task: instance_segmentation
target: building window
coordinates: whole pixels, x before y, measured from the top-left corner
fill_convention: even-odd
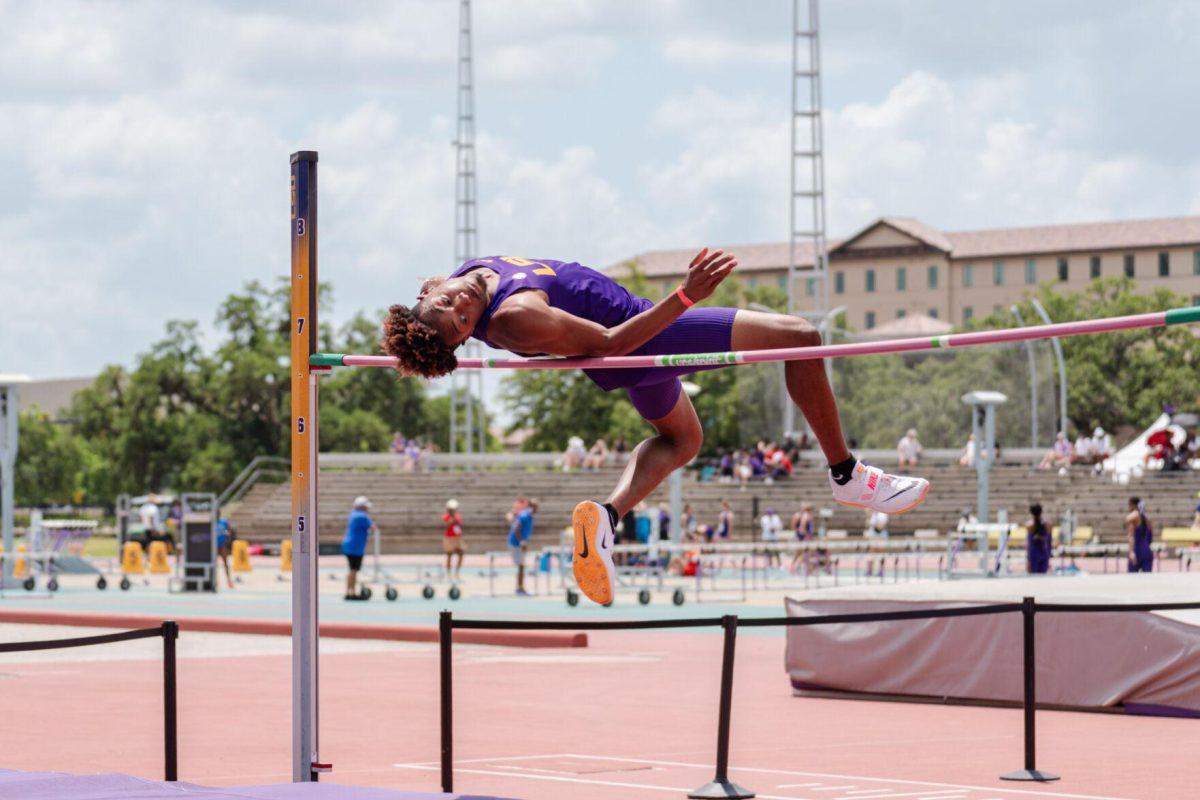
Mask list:
[[[1004,262],[998,260],[993,263],[993,282],[995,286],[1000,286],[1004,285],[1005,269]]]
[[[1158,252],[1158,273],[1159,277],[1169,277],[1170,273],[1170,263],[1169,252]]]
[[[936,320],[939,316],[938,308],[934,307],[928,309],[928,316]]]
[[[777,285],[779,289],[786,292],[787,288],[787,278],[786,274],[777,277]],[[808,280],[811,285],[812,279],[808,279]],[[809,294],[811,297],[811,290]]]
[[[1090,279],[1097,279],[1101,277],[1101,260],[1099,256],[1091,256],[1089,260]]]
[[[845,275],[843,271],[837,271],[835,274],[835,294],[843,294],[845,289]]]
[[[907,287],[907,272],[906,267],[899,267],[896,272],[896,287],[897,291],[906,291]]]
[[[1069,270],[1068,261],[1065,257],[1057,259],[1057,268],[1058,280],[1061,282],[1066,282],[1069,278]]]
[[[1036,261],[1033,259],[1027,259],[1025,266],[1025,283],[1028,285],[1033,285],[1037,283],[1037,276]]]
[[[1193,275],[1200,276],[1200,250],[1193,251]]]
[[[929,290],[938,288],[939,273],[937,265],[931,265],[927,267],[927,282]],[[1200,264],[1200,251],[1197,251],[1197,264]]]
[[[865,275],[865,292],[874,292],[876,287],[876,275],[874,269],[867,269]]]
[[[675,281],[672,279],[667,279],[662,282],[660,297],[665,297],[674,292],[675,288]]]
[[[1135,277],[1135,271],[1134,254],[1125,254],[1123,258],[1123,267],[1125,276],[1131,279]]]
[[[898,309],[896,315],[896,319],[902,319],[906,317],[906,309]]]
[[[1192,306],[1200,306],[1200,295],[1192,295]]]
[[[973,308],[970,306],[965,306],[962,311],[963,324],[965,324],[970,321],[973,317]]]
[[[866,329],[872,329],[875,327],[876,319],[876,315],[874,311],[867,311],[865,314],[865,325]]]
[[[968,288],[973,287],[974,281],[973,264],[965,264],[963,267],[963,286]]]
[[[748,284],[750,288],[755,288],[758,284],[758,279],[757,275],[751,275],[748,279]]]

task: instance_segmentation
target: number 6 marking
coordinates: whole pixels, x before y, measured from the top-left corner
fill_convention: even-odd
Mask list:
[[[297,417],[297,425],[298,433],[305,433],[305,419],[302,417]]]

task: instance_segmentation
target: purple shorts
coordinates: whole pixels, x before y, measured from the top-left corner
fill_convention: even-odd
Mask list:
[[[659,367],[628,369],[590,369],[583,372],[605,392],[624,387],[640,415],[647,420],[655,420],[666,416],[674,407],[681,391],[680,376],[706,370],[717,369],[720,365],[707,366]],[[737,308],[706,307],[688,310],[655,337],[628,355],[656,355],[725,352],[731,349],[732,328]]]

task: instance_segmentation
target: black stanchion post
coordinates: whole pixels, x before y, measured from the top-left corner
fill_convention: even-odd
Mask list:
[[[177,781],[177,692],[176,669],[176,643],[180,625],[175,621],[164,621],[161,626],[164,652],[164,736],[165,758],[165,781]]]
[[[453,792],[453,749],[452,714],[452,635],[453,627],[451,611],[441,611],[439,619],[440,662],[441,772],[442,792],[449,793]]]
[[[1034,597],[1024,597],[1022,604],[1023,634],[1024,678],[1023,704],[1025,761],[1024,769],[1000,775],[1002,780],[1047,782],[1060,779],[1058,775],[1039,771],[1036,767],[1035,715],[1036,705],[1036,605]]]
[[[738,621],[735,615],[723,615],[721,622],[724,633],[724,641],[720,693],[716,771],[714,779],[710,782],[688,794],[689,798],[701,800],[743,799],[756,797],[754,793],[731,782],[728,778],[728,758],[736,637]]]

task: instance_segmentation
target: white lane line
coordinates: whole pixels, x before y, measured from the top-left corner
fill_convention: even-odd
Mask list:
[[[969,790],[1000,794],[1036,797],[1070,798],[1072,800],[1132,800],[1131,798],[1052,792],[1037,792],[1020,789],[1009,789],[981,786],[886,778],[874,776],[856,776],[767,768],[760,768],[739,766],[729,768],[734,772],[748,772],[863,781]],[[666,761],[662,760],[570,754],[574,758],[623,761],[634,763],[646,763],[666,766],[689,767],[712,771],[711,764]]]
[[[831,786],[819,785],[811,790],[813,791],[833,791],[853,789],[856,787],[856,784],[851,784],[847,785],[837,785]]]
[[[818,782],[808,782],[806,783],[781,784],[775,787],[781,789],[788,788],[795,788],[816,787],[824,785]]]
[[[522,761],[542,759],[551,759],[574,758],[571,754],[560,753],[556,754],[547,754],[493,757],[488,758],[458,759],[454,760],[454,764],[466,764],[511,761]],[[391,766],[398,768],[414,768],[428,766],[440,766],[441,761],[425,761],[419,762],[396,763]]]

